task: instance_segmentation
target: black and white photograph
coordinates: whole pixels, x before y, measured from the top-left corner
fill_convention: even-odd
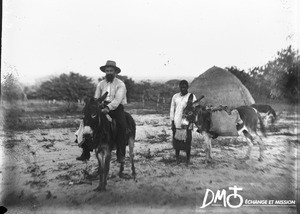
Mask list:
[[[0,213],[15,214],[42,213],[46,214],[89,213],[162,213],[166,214],[199,213],[272,213],[295,214],[300,212],[299,98],[300,94],[300,2],[295,0],[69,0],[2,0],[1,47],[0,142]]]

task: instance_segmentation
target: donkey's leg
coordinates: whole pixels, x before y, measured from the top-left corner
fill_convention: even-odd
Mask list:
[[[136,173],[134,163],[134,141],[133,137],[130,137],[129,140],[129,151],[131,164],[132,176],[134,177],[134,181],[136,178]]]
[[[187,149],[186,151],[187,161],[186,159],[186,164],[187,166],[190,162],[190,154],[191,150],[189,149]]]
[[[264,157],[264,151],[266,148],[264,144],[264,143],[259,135],[256,134],[258,133],[255,133],[254,138],[255,142],[257,142],[259,147],[260,153],[260,155],[258,159],[259,161],[263,161]]]
[[[106,190],[107,178],[109,171],[111,155],[108,147],[106,148],[100,148],[100,150],[96,149],[96,155],[98,162],[98,163],[99,169],[98,167],[99,173],[99,184],[95,191],[102,191]]]
[[[110,164],[111,156],[111,152],[112,151],[108,150],[106,155],[105,158],[105,164],[104,175],[103,190],[106,190],[107,181],[108,173],[109,175]]]
[[[192,135],[191,130],[187,130],[186,146],[186,154],[187,158],[186,160],[186,164],[187,166],[190,162],[190,158],[191,148]]]
[[[120,164],[119,177],[122,178],[124,177],[123,173],[124,169],[124,162],[121,162]]]
[[[203,132],[202,134],[204,138],[204,142],[206,147],[205,149],[206,153],[206,161],[204,162],[209,163],[210,163],[212,159],[211,156],[211,139],[212,139],[207,132]]]
[[[268,115],[264,118],[263,123],[266,128],[267,127],[268,127],[269,116]]]
[[[104,168],[102,154],[99,154],[103,151],[99,151],[98,147],[96,150],[96,157],[98,161],[98,165],[99,179],[99,184],[97,188],[93,190],[96,191],[101,191],[103,187],[104,177]]]
[[[243,130],[242,132],[244,135],[247,141],[248,149],[246,155],[244,159],[246,159],[246,160],[250,158],[251,151],[253,146],[253,143],[252,143],[254,139],[253,138],[247,130]]]
[[[179,157],[180,151],[181,150],[177,149],[175,151],[176,161],[178,165],[180,161],[179,162]]]
[[[125,177],[123,175],[124,168],[125,158],[125,152],[120,151],[124,149],[119,148],[121,147],[119,145],[117,148],[117,159],[120,164],[119,175],[120,179],[121,178]]]

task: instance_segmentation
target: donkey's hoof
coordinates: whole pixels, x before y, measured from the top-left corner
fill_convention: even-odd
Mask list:
[[[192,165],[192,164],[189,160],[187,161],[186,162],[186,167],[190,166],[188,165]]]
[[[135,181],[136,179],[136,173],[132,173],[132,176]]]

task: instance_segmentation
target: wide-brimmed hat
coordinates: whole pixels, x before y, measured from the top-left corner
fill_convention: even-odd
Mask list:
[[[121,71],[121,69],[120,68],[116,66],[116,62],[115,61],[107,60],[106,64],[105,65],[100,67],[100,70],[103,72],[105,72],[105,68],[107,67],[111,67],[115,68],[116,73],[120,73]]]

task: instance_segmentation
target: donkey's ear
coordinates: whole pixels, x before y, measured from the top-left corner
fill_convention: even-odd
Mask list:
[[[195,95],[191,94],[190,94],[188,98],[187,105],[191,106],[193,103],[193,96]]]
[[[201,95],[199,99],[198,99],[192,103],[193,107],[195,107],[199,105],[200,105],[200,101],[204,98],[204,95]]]
[[[96,100],[100,103],[102,103],[104,101],[108,94],[108,92],[104,92],[106,93],[104,94],[99,98]]]

